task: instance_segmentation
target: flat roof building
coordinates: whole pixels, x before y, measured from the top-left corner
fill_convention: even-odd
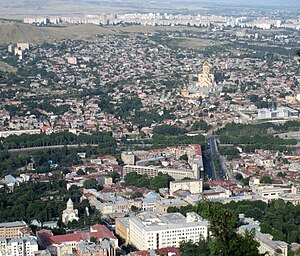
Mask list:
[[[150,212],[146,212],[136,215],[138,216],[116,219],[116,233],[121,234],[126,241],[141,250],[152,250],[169,247],[179,247],[182,241],[186,241],[198,242],[200,238],[206,239],[208,235],[208,221],[203,219],[197,214],[193,212],[187,213],[187,217],[186,217],[179,213],[169,213],[160,215]]]
[[[22,221],[14,221],[16,222],[12,222],[0,223],[0,238],[8,238],[6,239],[13,238],[19,238],[23,236],[25,232],[26,233],[30,233],[30,230],[27,225],[26,222]]]

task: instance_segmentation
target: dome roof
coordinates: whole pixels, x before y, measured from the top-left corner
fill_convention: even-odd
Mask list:
[[[67,203],[67,205],[72,205],[73,207],[74,204],[72,200],[71,199],[70,197]]]

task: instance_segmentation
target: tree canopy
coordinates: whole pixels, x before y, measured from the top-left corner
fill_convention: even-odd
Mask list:
[[[161,125],[159,126],[158,126],[153,129],[153,133],[156,134],[169,136],[173,136],[182,135],[188,132],[187,131],[185,128],[180,128],[176,126],[168,125]]]
[[[124,185],[128,186],[129,185],[140,187],[144,187],[157,191],[161,188],[168,188],[169,186],[169,182],[174,180],[172,177],[167,174],[162,174],[164,173],[159,172],[157,176],[153,178],[150,178],[146,175],[142,175],[135,172],[130,172],[125,175],[124,180]]]
[[[228,209],[222,207],[222,205],[209,202],[201,202],[197,207],[198,213],[201,212],[201,215],[208,220],[209,220],[210,226],[209,228],[212,236],[206,241],[200,241],[195,244],[191,244],[190,242],[181,244],[180,248],[183,256],[189,256],[200,255],[221,256],[228,256],[232,255],[241,256],[260,256],[258,249],[259,243],[254,240],[254,233],[238,234],[236,231],[236,225],[237,219],[235,213]]]

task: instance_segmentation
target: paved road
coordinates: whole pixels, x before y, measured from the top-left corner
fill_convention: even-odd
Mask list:
[[[218,148],[217,140],[217,136],[213,136],[207,136],[206,140],[209,146],[209,148],[208,152],[210,164],[209,164],[211,168],[207,168],[207,177],[213,180],[224,180],[225,174],[223,166],[222,161]],[[214,166],[217,165],[219,166]],[[216,171],[219,170],[218,172]],[[215,158],[215,162],[214,160]]]
[[[211,180],[215,180],[216,178],[215,176],[213,163],[212,158],[211,150],[210,148],[206,150],[206,152],[205,156],[203,160],[204,160],[204,164],[205,174],[207,177],[207,178]]]

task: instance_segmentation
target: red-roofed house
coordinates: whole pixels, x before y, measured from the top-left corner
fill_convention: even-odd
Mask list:
[[[114,250],[116,250],[118,246],[118,241],[114,234],[102,225],[97,224],[89,228],[91,232],[85,232],[54,236],[52,232],[49,230],[42,229],[36,233],[39,245],[44,249],[48,249],[52,255],[56,255],[58,256],[68,254],[73,255],[74,251],[78,248],[79,243],[85,242],[89,242],[92,237],[96,238],[97,241],[101,241],[107,239],[112,242]]]

